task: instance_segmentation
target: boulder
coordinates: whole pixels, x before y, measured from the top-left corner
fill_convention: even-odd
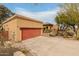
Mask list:
[[[53,31],[49,33],[49,36],[56,36],[57,35],[57,31]]]
[[[16,51],[15,53],[14,51],[14,56],[25,56],[25,54],[24,53],[20,51]]]
[[[72,28],[68,27],[64,32],[64,34],[63,34],[65,38],[69,38],[73,37],[75,33]]]

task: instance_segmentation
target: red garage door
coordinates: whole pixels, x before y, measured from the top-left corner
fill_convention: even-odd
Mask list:
[[[39,28],[23,28],[21,29],[22,33],[22,40],[29,39],[27,38],[32,38],[38,36],[42,35],[41,34],[41,29]]]

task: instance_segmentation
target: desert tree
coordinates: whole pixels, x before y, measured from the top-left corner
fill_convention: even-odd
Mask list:
[[[58,25],[59,24],[65,24],[67,26],[72,26],[74,29],[75,32],[75,25],[79,25],[79,7],[78,6],[79,4],[71,3],[70,4],[66,3],[67,4],[61,4],[59,5],[61,10],[59,11],[55,19]]]

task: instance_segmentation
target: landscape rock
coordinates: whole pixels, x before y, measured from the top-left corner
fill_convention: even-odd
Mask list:
[[[7,41],[4,43],[5,47],[11,47],[12,46],[12,42],[11,41]]]
[[[15,53],[14,51],[14,56],[25,56],[25,54],[20,51],[16,51]]]

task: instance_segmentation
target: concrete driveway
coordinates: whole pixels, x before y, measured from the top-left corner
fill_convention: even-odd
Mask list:
[[[60,37],[48,37],[41,36],[34,38],[22,41],[22,43],[20,44],[25,45],[26,48],[30,49],[30,51],[33,55],[34,52],[34,55],[43,56],[79,56],[79,41],[75,40],[65,40],[64,38]]]

